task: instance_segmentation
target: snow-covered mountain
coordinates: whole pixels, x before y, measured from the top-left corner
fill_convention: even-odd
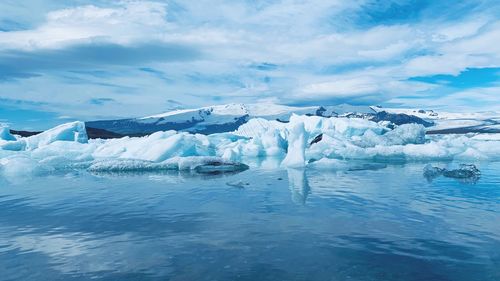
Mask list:
[[[434,124],[411,115],[395,113],[379,112],[368,106],[356,106],[345,104],[333,106],[315,106],[299,107],[280,105],[269,103],[260,103],[258,104],[235,104],[217,105],[193,109],[181,109],[144,117],[115,120],[110,120],[86,122],[86,126],[90,136],[105,137],[113,138],[125,135],[132,136],[138,136],[150,134],[159,131],[173,130],[194,133],[210,134],[234,131],[253,118],[262,118],[268,120],[276,120],[282,122],[288,122],[292,114],[301,115],[329,117],[359,118],[371,120],[376,122],[385,121],[398,125],[409,123],[418,123],[427,127]]]
[[[453,112],[447,112],[419,109],[395,108],[384,108],[376,106],[371,106],[370,108],[377,113],[384,112],[395,114],[402,114],[411,115],[433,123],[435,125],[428,127],[428,133],[435,134],[450,134],[455,133],[459,134],[468,133],[500,133],[500,112],[493,111],[483,112],[463,112],[459,113]]]
[[[287,122],[293,113],[301,115],[336,116],[338,113],[320,106],[300,107],[295,107],[265,103],[260,104],[234,104],[218,105],[193,109],[188,109],[176,110],[160,114],[138,118],[86,122],[87,127],[124,135],[142,135],[160,131],[172,130],[206,134],[233,131],[250,119],[258,117],[270,120],[276,120]]]
[[[265,103],[258,104],[235,104],[217,105],[193,109],[181,109],[144,117],[115,120],[110,120],[86,122],[87,131],[90,137],[107,138],[113,138],[126,135],[131,136],[141,136],[160,131],[174,130],[184,132],[207,134],[215,133],[230,132],[234,131],[253,118],[258,118],[288,122],[292,114],[314,116],[353,118],[367,119],[376,122],[385,122],[387,126],[399,125],[413,123],[424,125],[430,133],[500,132],[500,116],[499,112],[475,113],[458,113],[438,112],[431,110],[396,108],[383,108],[379,106],[354,106],[345,104],[333,106],[317,106],[297,107]]]

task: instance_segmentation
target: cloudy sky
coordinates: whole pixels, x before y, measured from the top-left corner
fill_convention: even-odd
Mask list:
[[[273,102],[292,105],[375,104],[396,107],[421,107],[452,111],[473,111],[500,110],[500,2],[496,0],[444,1],[422,0],[311,0],[307,1],[291,0],[199,0],[115,1],[93,0],[1,0],[0,5],[0,121],[20,129],[41,129],[71,120],[89,120],[148,115],[173,109],[236,102]]]

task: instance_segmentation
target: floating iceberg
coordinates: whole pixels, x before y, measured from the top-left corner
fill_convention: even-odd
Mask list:
[[[35,136],[15,139],[3,129],[0,144],[0,167],[8,166],[17,157],[23,158],[26,165],[26,159],[49,170],[80,167],[95,171],[160,170],[168,169],[197,171],[203,173],[243,170],[248,167],[242,163],[265,162],[257,159],[276,159],[283,167],[298,168],[310,165],[317,167],[321,165],[353,168],[345,164],[347,160],[360,159],[400,159],[408,161],[416,160],[485,159],[500,159],[500,139],[493,135],[483,136],[475,134],[463,135],[426,135],[425,126],[417,124],[404,124],[390,129],[383,124],[363,119],[341,118],[328,118],[316,116],[292,115],[287,123],[257,118],[250,120],[233,132],[207,135],[173,131],[158,132],[144,137],[126,137],[108,140],[88,140],[84,123],[75,122],[62,125]]]
[[[441,168],[433,166],[429,164],[424,167],[424,175],[427,179],[431,180],[438,177],[442,175],[442,176],[450,178],[454,178],[460,180],[470,182],[476,182],[480,178],[481,174],[480,170],[476,166],[472,164],[460,164],[459,168],[450,170],[445,168]]]

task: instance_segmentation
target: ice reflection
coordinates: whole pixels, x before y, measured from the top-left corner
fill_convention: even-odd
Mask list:
[[[292,201],[297,204],[305,204],[308,196],[311,190],[309,185],[308,180],[305,169],[287,169],[288,178],[289,186],[292,196]]]
[[[324,185],[320,190],[316,190],[310,185],[310,181],[316,182],[322,182],[328,185],[332,179],[338,178],[336,173],[342,173],[346,175],[353,174],[363,171],[376,171],[384,169],[388,167],[387,164],[383,163],[370,162],[357,160],[344,160],[328,159],[328,161],[316,162],[302,169],[298,168],[291,168],[287,169],[288,180],[292,201],[296,204],[305,205],[308,197],[312,192],[319,192],[316,195],[333,192],[335,192],[336,188],[332,187],[325,188]],[[322,166],[321,164],[327,164]]]

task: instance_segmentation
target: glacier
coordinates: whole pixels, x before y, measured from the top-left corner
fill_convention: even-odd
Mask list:
[[[41,173],[66,169],[86,169],[90,171],[140,171],[163,170],[187,170],[199,172],[219,172],[244,170],[258,159],[273,159],[269,163],[274,163],[278,166],[290,168],[300,168],[309,166],[342,167],[350,167],[347,161],[355,159],[375,160],[396,159],[408,161],[468,159],[473,160],[491,160],[500,159],[500,139],[497,134],[433,135],[426,135],[426,128],[420,124],[405,124],[397,126],[389,126],[384,122],[376,122],[359,118],[325,117],[292,114],[287,123],[263,118],[254,118],[238,127],[235,131],[208,135],[170,130],[158,132],[142,137],[124,137],[117,139],[88,139],[84,122],[74,122],[61,125],[37,135],[28,137],[12,136],[6,127],[0,128],[0,172],[5,175],[14,175],[18,172],[23,173]]]

